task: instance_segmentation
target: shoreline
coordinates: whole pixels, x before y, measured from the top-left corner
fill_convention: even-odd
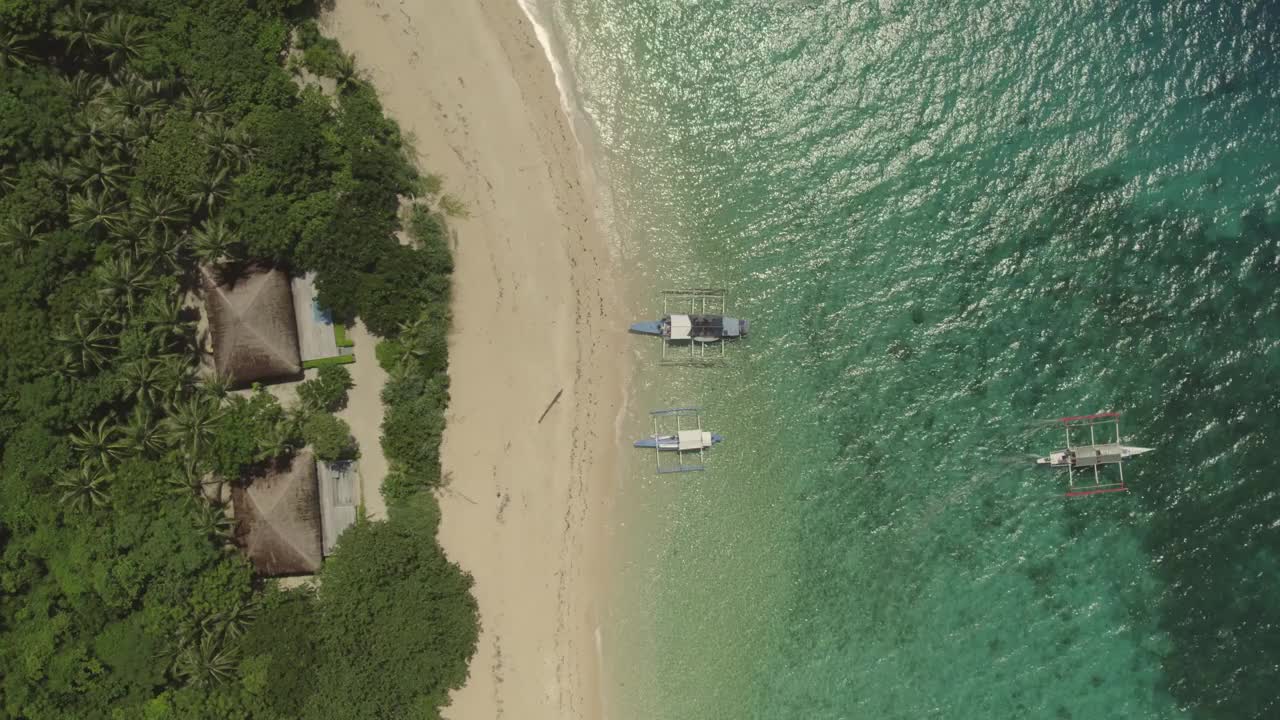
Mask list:
[[[320,20],[327,34],[339,40],[377,90],[386,111],[413,138],[419,167],[445,178],[445,190],[464,201],[471,217],[453,220],[455,259],[454,324],[449,338],[451,393],[441,458],[446,484],[438,494],[442,512],[440,541],[449,557],[474,577],[482,633],[467,681],[442,713],[452,720],[598,718],[606,715],[602,626],[607,611],[612,512],[619,471],[617,443],[630,357],[621,328],[621,278],[597,219],[599,200],[546,53],[521,5],[513,0],[487,0],[465,4],[428,0],[412,8],[385,0],[339,0]]]

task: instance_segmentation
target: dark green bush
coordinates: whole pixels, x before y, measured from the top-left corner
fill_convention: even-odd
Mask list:
[[[302,429],[304,439],[313,450],[318,458],[323,461],[337,461],[355,459],[359,454],[358,448],[351,434],[349,425],[344,421],[329,413],[314,413],[305,420]]]
[[[333,412],[346,407],[349,389],[353,386],[351,374],[344,365],[327,365],[319,368],[317,377],[300,383],[298,387],[298,396],[305,409],[310,412]]]
[[[263,390],[257,390],[248,397],[231,396],[212,437],[210,454],[212,468],[221,478],[237,479],[247,467],[290,452],[301,445],[301,430],[296,420],[281,407],[275,397]]]
[[[461,685],[467,676],[467,662],[478,637],[477,607],[470,593],[472,579],[447,560],[435,540],[438,512],[430,495],[422,493],[392,511],[388,522],[362,522],[347,530],[321,576],[319,632],[322,647],[328,659],[341,658],[341,662],[326,661],[317,666],[319,691],[311,697],[304,716],[351,720],[399,716],[403,708],[424,708],[422,717],[440,717],[433,709],[446,703],[448,691]],[[379,642],[370,642],[369,630],[375,630]]]

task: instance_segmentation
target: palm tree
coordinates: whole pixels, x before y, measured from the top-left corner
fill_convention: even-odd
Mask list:
[[[65,160],[65,156],[60,154],[38,161],[36,165],[38,174],[44,179],[58,185],[62,192],[66,193],[76,181],[69,165]]]
[[[141,79],[132,79],[113,88],[107,98],[108,107],[126,118],[137,118],[149,114],[152,108],[156,105],[157,97],[152,91],[157,87],[151,83]]]
[[[59,501],[79,512],[104,505],[111,500],[107,487],[111,476],[101,468],[83,465],[76,470],[68,471],[55,481],[55,485],[64,491]]]
[[[184,307],[181,296],[175,292],[161,292],[150,295],[145,302],[142,314],[143,321],[148,327],[148,332],[156,347],[162,350],[172,350],[182,341],[188,341],[192,324],[182,318]]]
[[[6,164],[0,164],[0,190],[11,193],[16,186],[18,179],[18,167]]]
[[[209,538],[219,541],[226,542],[232,538],[234,531],[234,522],[229,518],[221,507],[208,503],[201,503],[196,508],[193,519],[197,530]]]
[[[193,397],[175,404],[166,420],[169,433],[174,445],[181,445],[186,451],[189,457],[196,458],[212,439],[217,422],[221,419],[222,413],[216,405],[202,397]]]
[[[188,214],[183,206],[170,196],[166,194],[157,194],[143,193],[135,198],[131,208],[133,215],[146,227],[155,233],[162,233],[169,232],[188,220]]]
[[[137,151],[150,138],[151,128],[151,115],[132,117],[112,113],[104,115],[104,124],[99,148],[106,152],[115,161],[129,166],[133,165]]]
[[[112,70],[118,70],[130,61],[140,57],[142,47],[145,43],[146,36],[138,19],[117,14],[113,15],[104,22],[98,32],[93,37],[105,52],[105,58]]]
[[[360,82],[360,75],[354,55],[339,52],[335,64],[334,75],[339,91],[344,93],[355,88]]]
[[[137,158],[139,150],[147,145],[155,136],[162,123],[162,116],[158,113],[152,112],[129,120],[124,126],[125,130],[126,142],[124,148],[132,158]]]
[[[258,607],[253,601],[237,600],[232,606],[209,617],[205,622],[206,627],[210,627],[213,631],[233,639],[241,637],[258,615]]]
[[[240,259],[240,236],[220,218],[216,219],[207,220],[193,232],[191,238],[194,251],[198,259],[204,264],[218,264],[231,260]]]
[[[159,362],[161,370],[167,405],[171,409],[181,400],[190,396],[197,385],[194,369],[188,357],[176,354],[162,356]],[[214,406],[217,407],[218,403],[214,401]]]
[[[107,192],[90,190],[70,196],[68,216],[73,227],[83,229],[95,234],[103,232],[114,222],[118,221],[122,218],[120,205],[115,203]]]
[[[213,401],[220,403],[228,397],[232,384],[231,380],[228,376],[215,373],[207,377],[201,382],[200,387],[201,392]]]
[[[100,369],[104,365],[107,354],[115,348],[114,338],[106,329],[101,320],[87,320],[79,311],[75,316],[71,327],[67,332],[54,334],[54,340],[63,347],[65,364],[76,371],[89,372]]]
[[[166,478],[165,482],[169,485],[172,492],[186,499],[191,499],[202,492],[205,474],[192,459],[187,458],[187,462],[183,463],[182,470]]]
[[[87,147],[102,148],[110,145],[107,133],[107,127],[109,119],[102,117],[98,112],[86,112],[78,115],[74,118],[72,140],[70,144],[72,148],[83,148]]]
[[[85,189],[90,190],[96,189],[105,192],[119,190],[127,179],[125,174],[126,166],[105,156],[96,149],[75,158],[71,164],[71,171]]]
[[[149,408],[139,403],[134,408],[128,423],[124,427],[124,441],[131,450],[149,457],[155,457],[164,450],[166,446],[165,437],[162,426],[152,414]]]
[[[39,244],[40,230],[40,223],[24,223],[15,218],[10,218],[0,229],[0,250],[10,254],[19,262],[23,262],[27,257]]]
[[[76,106],[82,108],[92,103],[102,97],[106,89],[106,85],[102,78],[79,70],[74,76],[63,76],[62,81]]]
[[[95,36],[102,24],[104,15],[84,8],[78,1],[73,7],[64,9],[55,14],[53,35],[65,42],[69,55],[79,50],[87,53],[95,49],[97,41]]]
[[[218,168],[229,168],[242,171],[246,166],[253,153],[252,145],[247,133],[220,123],[212,123],[205,132],[205,139],[215,163]]]
[[[127,394],[139,403],[139,407],[148,408],[158,407],[164,399],[164,376],[159,364],[149,358],[139,358],[126,363],[120,368],[118,381]]]
[[[199,88],[190,88],[187,92],[179,101],[179,107],[189,113],[195,120],[214,120],[219,118],[221,106],[216,95],[210,91]]]
[[[291,415],[272,424],[266,433],[257,438],[257,445],[254,457],[255,462],[260,462],[289,454],[296,450],[301,433],[300,426],[301,422],[300,418]]]
[[[189,685],[204,688],[222,684],[232,679],[238,662],[238,650],[234,647],[228,647],[221,633],[205,631],[198,641],[187,641],[178,651],[174,659],[174,674]]]
[[[185,253],[189,244],[189,238],[185,233],[179,234],[166,231],[149,233],[140,247],[140,254],[148,259],[161,272],[171,274],[182,272],[185,267]]]
[[[29,63],[34,61],[35,57],[29,47],[30,35],[25,35],[14,32],[0,32],[0,69],[7,69],[17,67],[26,67]]]
[[[131,255],[116,255],[108,259],[94,269],[94,277],[99,286],[98,294],[103,299],[105,307],[132,313],[141,295],[154,287],[155,282],[150,276],[150,269],[146,264],[136,263]]]
[[[143,257],[147,256],[141,250],[151,236],[150,229],[145,226],[135,217],[126,214],[111,224],[110,235],[119,249],[137,257]]]
[[[219,169],[207,171],[195,179],[195,188],[188,196],[192,203],[193,211],[197,213],[203,211],[207,214],[211,214],[217,204],[224,200],[228,193],[228,169],[224,167]]]
[[[105,417],[93,424],[81,423],[78,427],[79,433],[69,437],[74,450],[81,454],[81,465],[96,466],[108,471],[128,448],[120,438],[119,428],[110,422],[109,418]]]

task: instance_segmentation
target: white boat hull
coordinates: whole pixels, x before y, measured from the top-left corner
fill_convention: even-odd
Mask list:
[[[1073,462],[1068,450],[1064,449],[1052,452],[1048,455],[1037,459],[1036,464],[1054,467],[1063,467],[1076,466],[1079,462]],[[1120,459],[1125,460],[1151,451],[1154,448],[1148,448],[1132,446],[1121,446]],[[1083,453],[1087,453],[1092,446],[1072,447],[1069,451],[1075,453],[1077,461]]]
[[[638,448],[655,448],[660,451],[666,451],[670,452],[709,449],[713,444],[721,442],[723,438],[718,434],[700,431],[684,431],[685,438],[675,434],[656,434],[634,442],[634,446]]]

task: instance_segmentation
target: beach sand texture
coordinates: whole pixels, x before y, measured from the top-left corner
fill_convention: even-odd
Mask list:
[[[529,23],[515,0],[460,2],[444,0],[338,0],[321,25],[349,51],[378,90],[388,112],[414,137],[421,168],[444,175],[446,191],[463,199],[471,216],[456,221],[454,327],[450,342],[451,401],[441,457],[447,485],[440,493],[443,516],[440,538],[449,556],[474,576],[483,629],[469,679],[444,713],[455,720],[600,718],[604,715],[596,634],[603,608],[606,520],[616,479],[616,419],[622,403],[625,360],[615,270],[596,222],[590,186],[549,65]],[[539,423],[539,418],[560,390],[564,392]]]

